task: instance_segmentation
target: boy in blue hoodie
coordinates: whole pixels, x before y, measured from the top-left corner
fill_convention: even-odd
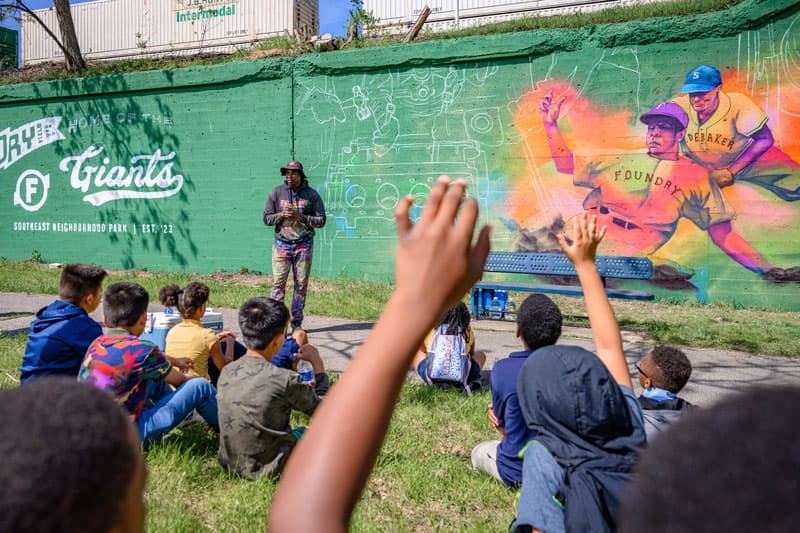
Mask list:
[[[97,309],[102,300],[102,283],[107,274],[105,270],[98,266],[86,264],[71,264],[65,266],[62,271],[59,286],[59,299],[38,311],[32,324],[20,371],[20,382],[26,382],[45,375],[56,375],[77,377],[82,360],[90,344],[102,334],[102,326],[88,315]]]

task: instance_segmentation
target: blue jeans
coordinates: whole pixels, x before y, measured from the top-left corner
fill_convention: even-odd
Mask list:
[[[137,427],[142,441],[147,444],[160,440],[163,436],[182,422],[195,409],[215,431],[219,432],[216,390],[205,378],[194,378],[185,382],[172,392],[164,380],[150,383],[153,388],[149,398],[154,402],[152,406],[144,408],[137,421]]]
[[[516,533],[521,525],[527,525],[535,527],[548,533],[565,533],[564,510],[560,502],[556,501],[555,496],[564,480],[565,475],[564,470],[556,461],[547,449],[537,441],[530,441],[525,450],[523,462],[522,480],[517,517],[512,524],[512,533]]]

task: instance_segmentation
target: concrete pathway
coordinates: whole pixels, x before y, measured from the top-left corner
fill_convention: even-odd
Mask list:
[[[758,355],[732,351],[705,349],[683,348],[694,367],[692,379],[681,395],[691,402],[703,406],[709,406],[727,395],[752,385],[787,384],[800,385],[800,359]],[[328,369],[338,373],[345,369],[371,330],[373,323],[325,317],[309,316],[303,321],[311,342],[317,345]],[[54,300],[54,296],[48,295],[0,292],[0,330],[10,334],[26,333],[34,313]],[[481,319],[473,322],[477,348],[487,352],[486,372],[490,371],[495,361],[506,356],[509,352],[521,349],[521,342],[515,338],[515,323]],[[623,330],[624,348],[631,370],[635,374],[633,365],[648,352],[653,343],[640,333]],[[590,328],[566,326],[559,343],[580,346],[593,350]],[[215,308],[223,314],[225,328],[239,334],[237,311],[232,309]],[[159,304],[150,305],[151,312],[163,310]],[[420,381],[415,372],[409,372],[408,379]],[[100,309],[92,315],[97,320],[103,319]],[[22,314],[17,318],[6,318],[18,314]]]

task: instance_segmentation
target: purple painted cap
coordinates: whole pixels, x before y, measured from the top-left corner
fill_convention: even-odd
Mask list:
[[[640,121],[645,124],[649,124],[650,120],[657,118],[669,118],[679,123],[684,130],[687,127],[689,122],[689,118],[686,112],[677,103],[671,102],[657,104],[650,110],[640,116]]]
[[[720,71],[715,68],[705,65],[701,65],[690,71],[687,75],[685,83],[679,91],[683,93],[702,92],[707,92],[721,85],[722,83]]]

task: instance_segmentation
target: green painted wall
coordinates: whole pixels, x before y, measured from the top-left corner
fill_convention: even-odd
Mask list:
[[[626,228],[614,227],[604,251],[649,255],[659,267],[660,279],[651,289],[664,299],[686,302],[730,301],[746,305],[800,309],[800,282],[772,283],[741,265],[755,255],[763,265],[783,268],[784,279],[793,279],[790,268],[800,265],[797,190],[800,181],[800,44],[800,8],[792,1],[749,0],[722,13],[568,30],[530,32],[313,55],[293,60],[271,60],[82,80],[11,86],[0,90],[0,127],[6,128],[0,149],[0,181],[7,206],[0,212],[0,256],[25,260],[35,249],[48,261],[94,261],[105,266],[200,271],[251,269],[268,273],[272,231],[260,222],[264,197],[281,179],[276,169],[293,156],[303,161],[311,182],[326,202],[330,219],[316,240],[315,275],[384,278],[392,276],[394,240],[392,211],[399,196],[410,193],[422,198],[437,175],[465,176],[480,204],[483,221],[493,224],[493,249],[552,250],[552,232],[584,209],[587,196],[600,189],[574,185],[572,176],[559,173],[552,162],[538,108],[547,92],[565,98],[558,124],[575,156],[576,170],[593,161],[622,163],[621,177],[646,148],[646,128],[638,118],[654,104],[678,97],[688,71],[703,63],[721,70],[725,93],[744,95],[765,119],[775,139],[774,149],[763,158],[776,172],[714,191],[703,173],[701,190],[717,196],[714,203],[705,200],[703,217],[697,214],[698,199],[692,196],[661,230],[662,238],[655,246],[625,231],[638,221],[644,227],[669,206],[627,202]],[[729,219],[739,244],[730,257],[711,241],[708,232],[691,221]],[[148,168],[156,178],[138,187],[107,178]],[[625,197],[655,195],[644,181]],[[93,154],[75,174],[76,156]],[[608,182],[603,195],[620,185]]]
[[[260,217],[265,191],[272,185],[274,172],[268,171],[283,163],[291,147],[292,112],[291,77],[288,62],[270,61],[69,81],[10,87],[3,95],[14,102],[0,106],[0,123],[8,128],[0,141],[3,196],[8,201],[2,212],[0,255],[21,260],[36,250],[48,261],[93,261],[108,267],[203,271],[239,269],[243,265],[255,267],[267,262],[265,232]],[[30,138],[33,149],[26,154],[20,150]]]

